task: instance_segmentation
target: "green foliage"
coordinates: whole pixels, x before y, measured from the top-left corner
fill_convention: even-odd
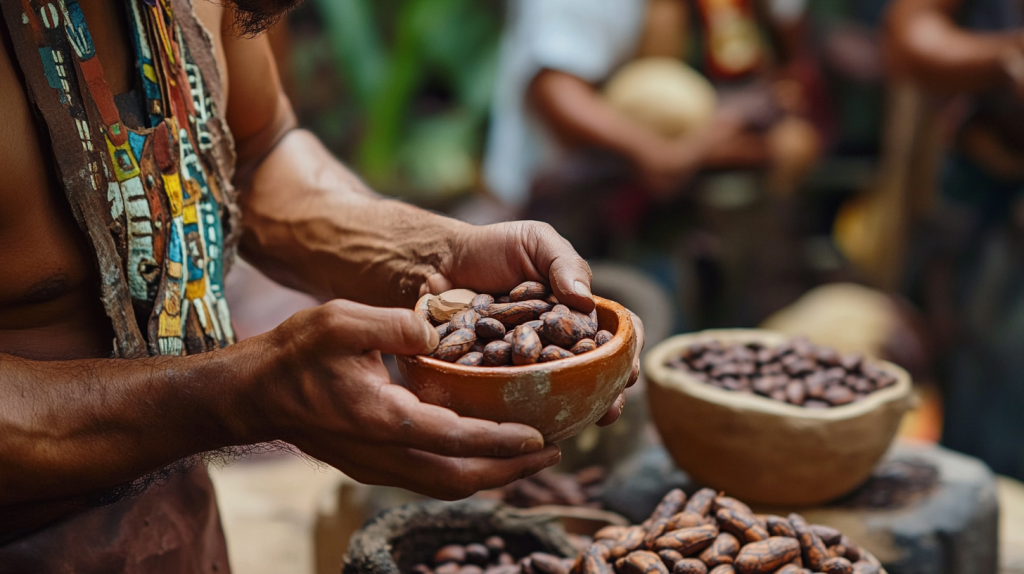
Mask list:
[[[373,185],[388,191],[420,196],[456,193],[473,187],[494,82],[501,25],[498,3],[475,0],[314,0],[314,4],[330,46],[331,59],[351,98],[339,105],[354,106],[362,122],[362,135],[355,155],[358,169]]]

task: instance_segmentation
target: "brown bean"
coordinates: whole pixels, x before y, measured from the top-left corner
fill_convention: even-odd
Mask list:
[[[599,347],[610,342],[613,338],[613,334],[605,330],[602,330],[597,332],[594,338],[595,341]]]
[[[440,339],[445,338],[449,332],[450,322],[446,322],[435,327],[439,335]]]
[[[691,558],[687,558],[680,561],[676,562],[673,568],[673,574],[707,574],[708,570],[707,566],[703,562],[698,559]]]
[[[608,550],[605,546],[595,544],[584,550],[577,559],[570,570],[572,574],[613,574],[612,568],[608,561],[609,557]]]
[[[449,329],[455,329],[453,330],[464,329],[475,330],[477,321],[480,319],[480,314],[475,310],[471,308],[467,308],[458,312],[451,317]]]
[[[592,351],[598,347],[596,343],[593,339],[585,338],[578,341],[570,350],[573,354],[578,355]]]
[[[669,531],[700,526],[708,523],[709,519],[703,515],[690,511],[683,511],[673,516],[668,527]]]
[[[514,565],[503,565],[491,566],[487,568],[484,572],[484,574],[521,574],[521,570],[519,566],[512,564]]]
[[[547,298],[550,292],[546,286],[541,283],[534,281],[527,281],[519,285],[510,291],[509,297],[512,302],[518,302],[530,300],[541,300]]]
[[[512,361],[514,365],[524,365],[536,363],[540,356],[542,349],[542,345],[539,337],[535,331],[529,327],[525,326],[517,326],[513,332]]]
[[[681,553],[670,549],[660,550],[657,554],[669,570],[670,569],[671,571],[677,562],[684,560],[684,558]]]
[[[654,545],[654,550],[670,549],[679,552],[685,556],[695,555],[711,545],[719,533],[718,527],[712,524],[672,531],[658,538]]]
[[[481,316],[495,319],[503,323],[506,327],[537,319],[539,315],[550,310],[552,306],[547,302],[539,300],[531,300],[527,301],[506,303],[495,303],[480,311]]]
[[[545,301],[553,305],[558,305],[559,301],[555,295],[553,294],[552,294],[545,298]]]
[[[818,570],[824,574],[852,574],[853,570],[852,564],[847,559],[840,557],[833,557],[827,559],[822,562]]]
[[[732,564],[740,549],[740,542],[735,536],[728,532],[720,532],[712,544],[701,553],[699,557],[707,566],[712,567],[724,564]]]
[[[618,560],[615,564],[618,574],[669,574],[667,569],[658,555],[652,552],[640,550],[632,553],[625,557]]]
[[[852,565],[852,570],[853,574],[882,574],[881,568],[868,562],[862,561],[858,561]]]
[[[724,508],[715,513],[721,528],[734,534],[737,538],[745,543],[757,542],[770,538],[767,530],[756,518],[753,513],[738,511]]]
[[[774,515],[770,515],[766,517],[766,522],[768,531],[771,536],[784,536],[794,538],[796,538],[796,534],[788,520],[782,517]]]
[[[461,569],[460,563],[450,562],[439,566],[434,570],[434,574],[458,574]]]
[[[655,540],[665,533],[667,530],[667,526],[671,518],[661,518],[652,522],[646,529],[646,533],[643,545],[646,548],[653,548]]]
[[[476,323],[475,330],[479,338],[492,339],[500,339],[504,337],[507,331],[501,322],[491,318],[480,318]]]
[[[512,345],[504,341],[492,341],[486,345],[482,354],[484,366],[504,366],[512,363]]]
[[[537,574],[568,574],[569,569],[564,566],[560,558],[549,554],[539,552],[535,552],[530,555],[532,562],[532,567]]]
[[[541,353],[537,361],[541,363],[574,357],[572,353],[556,345],[548,345],[542,349]]]
[[[816,534],[826,546],[832,546],[839,544],[843,535],[839,530],[825,525],[815,524],[809,525],[810,530]]]
[[[826,547],[819,537],[812,531],[809,525],[803,517],[798,514],[792,513],[788,518],[797,536],[802,552],[805,566],[815,571],[820,571],[823,561],[829,558]]]
[[[795,564],[788,564],[775,571],[775,574],[802,574],[803,569]]]
[[[799,380],[791,380],[784,388],[787,402],[801,407],[806,399],[806,387],[803,381]]]
[[[860,547],[846,536],[844,534],[840,540],[840,544],[845,547],[846,551],[844,557],[854,563],[861,560],[862,554]]]
[[[725,564],[714,567],[708,574],[735,574],[736,571],[732,564]]]
[[[473,564],[464,565],[459,569],[457,574],[483,574],[483,570],[480,566]]]
[[[490,536],[484,541],[484,545],[488,548],[492,556],[496,556],[505,550],[506,546],[504,539],[499,536]]]
[[[551,342],[564,348],[571,348],[581,339],[586,338],[584,325],[577,319],[571,315],[559,314],[551,314],[548,315],[539,331],[541,335]]]
[[[483,365],[483,352],[469,352],[459,358],[455,363],[468,366],[479,366]]]
[[[611,525],[602,528],[595,533],[593,537],[595,540],[610,539],[617,539],[624,534],[628,527]]]
[[[735,559],[734,564],[739,574],[768,574],[793,561],[800,556],[800,545],[795,539],[784,537],[770,537],[768,539],[743,546]]]
[[[684,511],[693,512],[700,515],[706,516],[710,513],[714,500],[717,496],[716,492],[709,488],[702,488],[692,495],[684,507]]]
[[[591,338],[595,337],[598,330],[598,326],[595,318],[593,318],[588,314],[580,312],[581,311],[571,310],[571,315],[576,318],[584,332],[585,338]]]
[[[609,558],[613,560],[617,560],[642,547],[646,536],[646,532],[644,528],[640,526],[632,526],[627,529],[615,542],[610,551]]]
[[[454,362],[471,349],[477,338],[474,331],[467,329],[460,329],[451,333],[441,340],[437,348],[430,356],[448,362]]]
[[[712,511],[716,513],[719,510],[725,508],[753,516],[754,514],[751,508],[744,503],[734,498],[722,495],[718,495],[714,500],[712,504]]]
[[[649,518],[656,520],[664,518],[670,518],[682,511],[686,503],[687,499],[685,492],[680,489],[676,488],[665,494],[653,511]]]
[[[434,564],[439,565],[447,563],[454,563],[461,564],[465,562],[466,556],[465,548],[462,545],[453,544],[444,546],[437,551],[434,556]]]
[[[478,294],[469,302],[469,307],[479,311],[495,303],[495,299],[492,295],[486,294]]]

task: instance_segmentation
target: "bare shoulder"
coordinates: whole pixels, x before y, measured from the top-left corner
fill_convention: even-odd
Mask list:
[[[223,2],[216,0],[192,0],[193,10],[197,19],[210,35],[215,51],[215,56],[218,67],[218,71],[224,85],[225,91],[227,90],[228,69],[224,46],[225,32],[225,18],[226,10]]]

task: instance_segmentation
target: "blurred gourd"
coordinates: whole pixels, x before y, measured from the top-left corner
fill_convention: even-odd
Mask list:
[[[668,138],[683,136],[707,124],[712,118],[717,108],[717,95],[711,83],[699,73],[677,59],[671,58],[653,57],[637,59],[623,66],[609,81],[604,89],[604,96],[611,105],[626,116]]]

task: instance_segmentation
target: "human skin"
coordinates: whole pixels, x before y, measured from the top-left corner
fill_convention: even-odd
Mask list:
[[[947,94],[979,91],[1008,86],[1015,88],[1019,94],[1024,95],[1024,73],[1017,72],[1024,58],[1021,54],[1024,49],[1024,31],[998,32],[979,32],[962,29],[955,21],[953,15],[964,5],[964,0],[898,0],[891,5],[886,18],[884,47],[888,66],[895,74],[912,79],[930,90]]]
[[[428,353],[437,343],[437,334],[410,310],[418,295],[457,286],[501,292],[526,279],[547,280],[560,299],[584,312],[593,309],[588,266],[549,226],[528,221],[477,228],[378,196],[329,154],[311,134],[295,129],[295,118],[282,90],[266,38],[236,38],[232,9],[197,0],[195,12],[211,34],[226,94],[220,103],[236,140],[243,221],[242,254],[270,276],[332,302],[296,314],[275,330],[222,350],[195,356],[111,359],[113,333],[100,303],[94,260],[55,180],[47,141],[37,130],[13,58],[5,26],[0,25],[0,227],[0,467],[0,542],[13,531],[31,530],[83,509],[98,495],[196,453],[275,440],[286,441],[362,482],[399,486],[440,498],[453,500],[536,472],[559,461],[558,447],[545,444],[535,428],[458,417],[449,410],[422,403],[404,388],[391,384],[379,354]],[[132,86],[135,65],[117,0],[81,3],[111,90],[120,94]],[[601,422],[612,423],[623,406],[621,396]]]

